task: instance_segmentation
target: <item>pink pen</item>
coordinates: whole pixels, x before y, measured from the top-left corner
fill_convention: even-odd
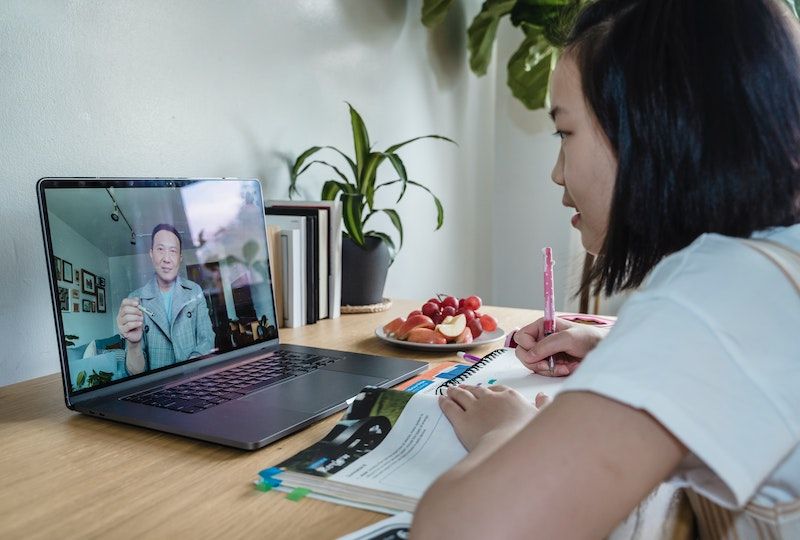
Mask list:
[[[547,336],[555,333],[554,285],[553,284],[553,263],[552,250],[549,246],[542,249],[543,256],[544,270],[544,335]],[[554,359],[551,355],[549,358],[549,367],[551,374],[554,374]]]

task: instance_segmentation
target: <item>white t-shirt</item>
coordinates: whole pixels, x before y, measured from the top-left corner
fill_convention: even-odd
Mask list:
[[[767,506],[800,500],[800,297],[784,274],[763,255],[732,238],[706,233],[686,248],[662,260],[647,278],[642,288],[625,303],[611,332],[585,359],[582,365],[565,383],[561,391],[591,391],[650,413],[691,451],[676,473],[695,491],[726,508],[740,508],[750,501]],[[800,252],[800,224],[753,235],[770,238]]]

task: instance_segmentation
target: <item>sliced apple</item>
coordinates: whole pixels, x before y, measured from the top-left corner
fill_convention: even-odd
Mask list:
[[[472,342],[473,338],[472,333],[469,327],[465,327],[461,334],[460,334],[455,338],[454,342],[460,344],[467,344]]]
[[[416,328],[426,328],[432,330],[434,329],[434,323],[430,317],[423,315],[414,315],[407,318],[405,323],[398,328],[395,332],[395,338],[399,340],[406,340],[410,331]]]
[[[448,321],[447,317],[441,324],[436,326],[436,329],[449,340],[457,338],[464,330],[466,326],[466,319],[465,315],[461,314],[453,317]]]
[[[388,336],[393,336],[396,332],[406,321],[406,319],[402,317],[397,317],[385,325],[383,328],[384,333]]]
[[[415,328],[410,331],[406,341],[418,343],[443,344],[447,343],[447,339],[435,330],[427,328]]]

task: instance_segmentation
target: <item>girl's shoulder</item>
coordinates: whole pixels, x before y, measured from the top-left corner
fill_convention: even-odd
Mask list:
[[[704,290],[735,287],[761,288],[765,279],[782,276],[779,269],[763,255],[757,252],[737,238],[714,233],[707,233],[700,236],[687,247],[663,259],[653,270],[644,283],[644,290],[655,290],[667,288],[673,291],[685,288],[701,294]],[[792,226],[776,228],[758,232],[752,235],[754,239],[765,238],[782,244],[800,253],[800,223]]]

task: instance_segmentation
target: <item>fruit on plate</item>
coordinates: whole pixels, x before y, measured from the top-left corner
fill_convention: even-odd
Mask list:
[[[446,317],[441,324],[436,325],[436,330],[446,337],[453,340],[459,336],[463,332],[466,327],[467,321],[465,316],[463,314],[459,315]]]
[[[430,298],[417,309],[410,312],[405,318],[398,317],[387,323],[383,328],[384,335],[398,340],[418,343],[437,344],[451,343],[468,344],[479,338],[485,332],[494,332],[498,327],[498,321],[491,315],[479,312],[483,307],[481,298],[475,295],[459,298],[450,295],[438,294]]]
[[[413,329],[408,334],[407,341],[417,343],[440,344],[447,344],[447,338],[437,331],[427,328],[422,327]]]
[[[429,316],[421,315],[415,315],[409,316],[405,323],[398,328],[395,332],[395,338],[399,340],[406,340],[411,331],[416,328],[425,328],[433,330],[435,325]]]
[[[483,314],[480,318],[480,320],[483,330],[489,332],[495,331],[498,325],[497,321],[494,317],[488,314]]]
[[[482,334],[483,330],[481,319],[476,318],[468,322],[467,326],[471,331],[474,339],[476,339]]]
[[[383,329],[384,333],[388,336],[393,336],[397,331],[406,321],[406,319],[402,317],[397,317],[385,325],[384,325]]]
[[[463,344],[468,344],[472,342],[473,338],[472,333],[469,327],[465,327],[462,333],[454,339],[454,343]]]

